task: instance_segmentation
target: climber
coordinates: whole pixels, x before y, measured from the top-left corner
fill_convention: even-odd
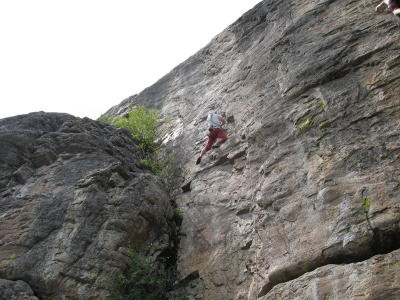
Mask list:
[[[209,126],[208,139],[204,148],[201,153],[196,162],[198,165],[201,161],[202,156],[212,148],[217,148],[228,139],[228,137],[224,132],[221,127],[222,126],[226,124],[227,122],[224,117],[211,111],[208,114],[207,120],[209,124]]]
[[[384,0],[376,7],[376,11],[380,13],[382,13],[386,10],[385,9],[389,8],[394,15],[398,17],[400,17],[400,0]]]

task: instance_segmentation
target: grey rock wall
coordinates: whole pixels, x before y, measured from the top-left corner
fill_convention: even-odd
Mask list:
[[[141,155],[137,145],[126,130],[114,128],[106,124],[88,119],[79,119],[67,114],[45,113],[34,113],[0,120],[0,266],[0,293],[12,296],[14,287],[29,286],[39,299],[104,299],[108,293],[106,289],[117,274],[127,269],[129,262],[127,249],[148,248],[150,253],[156,255],[174,246],[172,240],[175,230],[169,196],[159,179],[146,170],[140,162]],[[19,297],[17,289],[12,298],[4,295],[2,299],[36,299]],[[17,283],[10,286],[10,280]]]
[[[276,286],[265,296],[258,299],[358,299],[362,300],[395,299],[399,299],[399,271],[400,251],[398,250],[386,255],[378,255],[362,262],[356,263],[337,265],[327,265],[305,274],[295,280],[280,284]]]
[[[179,268],[183,277],[193,278],[193,298],[211,300],[272,299],[396,299],[400,293],[400,282],[397,276],[393,276],[398,256],[394,250],[400,248],[399,159],[400,44],[399,21],[389,14],[377,15],[374,11],[375,1],[314,0],[296,1],[277,1],[267,0],[260,3],[211,41],[208,45],[143,92],[128,99],[108,111],[109,115],[124,115],[129,104],[142,104],[158,108],[167,117],[172,119],[173,129],[159,137],[165,146],[173,150],[190,171],[185,192],[176,198],[184,213],[179,261]],[[211,109],[226,113],[230,121],[226,129],[231,139],[219,149],[209,153],[198,167],[194,163],[206,139],[206,114]],[[366,215],[361,203],[363,199],[371,199],[371,206]],[[340,285],[350,278],[348,290]]]
[[[34,296],[34,294],[32,290],[27,283],[19,280],[20,281],[12,281],[1,279],[0,280],[0,299],[9,300],[38,300],[38,298]]]

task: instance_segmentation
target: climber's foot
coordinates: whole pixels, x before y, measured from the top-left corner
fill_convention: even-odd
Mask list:
[[[196,162],[196,165],[200,164],[201,160],[201,156],[200,158],[199,156]]]
[[[215,149],[220,147],[220,145],[213,145],[212,148]]]

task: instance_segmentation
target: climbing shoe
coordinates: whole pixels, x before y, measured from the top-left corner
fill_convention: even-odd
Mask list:
[[[213,145],[212,148],[215,149],[220,147],[220,145]]]
[[[199,156],[196,162],[196,165],[200,164],[201,160],[201,156],[200,158]]]

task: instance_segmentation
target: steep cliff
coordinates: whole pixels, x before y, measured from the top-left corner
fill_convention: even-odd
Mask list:
[[[280,1],[267,0],[260,3],[211,41],[208,45],[143,92],[127,99],[109,111],[108,115],[123,115],[131,104],[143,104],[157,108],[172,121],[173,130],[160,137],[166,147],[172,150],[190,171],[184,190],[176,199],[184,214],[178,266],[183,277],[193,280],[191,284],[193,298],[210,300],[245,299],[397,299],[400,292],[399,264],[400,258],[400,201],[399,135],[400,84],[399,23],[392,15],[376,15],[373,0],[361,1],[328,0]],[[194,162],[204,143],[207,127],[205,119],[209,109],[225,112],[230,122],[226,129],[231,138],[222,147],[209,153],[198,167]]]
[[[126,270],[129,264],[128,249],[146,248],[150,254],[159,255],[173,247],[175,230],[169,196],[158,178],[154,176],[139,162],[141,155],[138,147],[127,130],[117,129],[106,124],[88,119],[79,119],[67,114],[43,113],[34,113],[0,120],[0,300],[20,299],[103,299],[108,294],[107,289],[115,276]]]

